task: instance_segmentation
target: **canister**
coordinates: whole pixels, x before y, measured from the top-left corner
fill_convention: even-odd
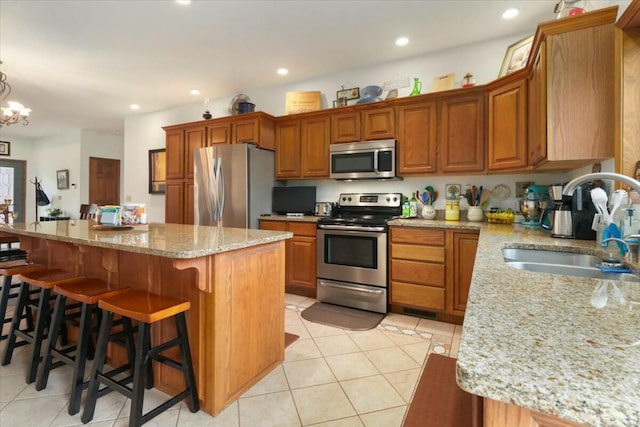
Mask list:
[[[445,207],[445,220],[452,221],[459,221],[460,217],[460,211],[459,200],[455,199],[456,200],[446,200]]]

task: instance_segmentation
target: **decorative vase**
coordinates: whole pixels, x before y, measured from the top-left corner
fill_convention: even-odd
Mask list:
[[[431,220],[435,218],[436,216],[436,209],[431,205],[426,205],[422,207],[421,216],[425,219]]]
[[[422,84],[418,78],[414,78],[414,83],[412,91],[409,96],[420,95],[421,91]]]
[[[483,210],[478,206],[470,206],[468,210],[467,217],[468,221],[470,221],[479,222],[483,220]]]

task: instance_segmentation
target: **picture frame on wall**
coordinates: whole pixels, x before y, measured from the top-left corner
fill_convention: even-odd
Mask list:
[[[527,63],[531,49],[534,36],[529,36],[514,43],[508,47],[499,73],[498,78],[502,77],[519,70],[525,67]]]
[[[155,149],[153,150],[149,150],[149,194],[165,194],[166,178],[166,149]]]
[[[0,155],[5,156],[9,156],[10,154],[10,142],[6,141],[0,141]]]
[[[67,169],[63,170],[56,170],[57,188],[60,189],[68,189],[69,187],[69,171],[70,170]]]

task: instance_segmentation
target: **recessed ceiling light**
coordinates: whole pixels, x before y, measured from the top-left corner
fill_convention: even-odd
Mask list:
[[[181,5],[189,5],[191,2],[191,0],[175,0],[176,2],[177,3]]]
[[[193,89],[190,91],[191,95],[200,95],[200,91],[197,89]]]
[[[139,110],[141,108],[140,105],[136,104],[131,104],[130,107],[130,109],[135,110]]]
[[[404,46],[408,44],[409,43],[409,39],[406,37],[398,37],[400,38],[396,39],[395,44],[398,46]]]
[[[285,68],[279,68],[276,73],[282,76],[287,75],[289,71]]]
[[[502,13],[502,18],[505,19],[511,19],[515,17],[519,14],[519,9],[515,8],[509,8]]]

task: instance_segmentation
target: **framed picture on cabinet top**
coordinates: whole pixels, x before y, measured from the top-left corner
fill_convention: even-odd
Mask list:
[[[10,142],[6,141],[0,141],[0,155],[5,156],[9,156],[10,154]]]
[[[534,36],[529,36],[510,45],[507,49],[498,77],[502,77],[519,70],[526,66],[529,56]]]

